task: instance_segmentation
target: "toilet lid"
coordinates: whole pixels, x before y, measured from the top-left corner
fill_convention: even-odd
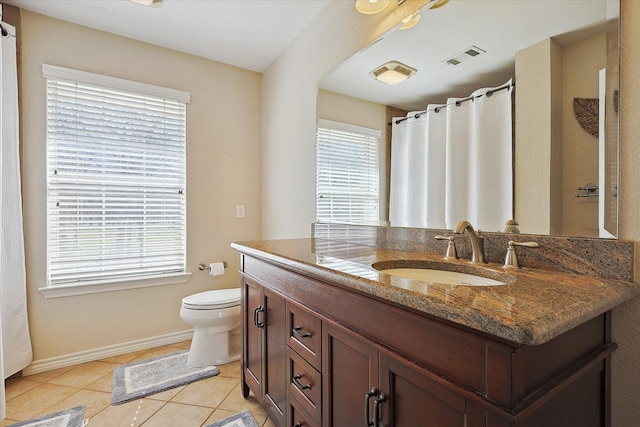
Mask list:
[[[233,289],[227,289],[207,291],[188,296],[182,299],[182,306],[186,308],[205,310],[206,309],[219,309],[232,307],[240,305],[241,292],[240,288],[235,288]]]

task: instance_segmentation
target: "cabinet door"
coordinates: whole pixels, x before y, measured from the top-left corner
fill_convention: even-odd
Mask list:
[[[242,365],[243,395],[247,397],[250,389],[256,397],[263,394],[262,386],[263,378],[263,351],[262,346],[265,311],[261,289],[260,285],[248,279],[244,279],[243,306],[243,350]]]
[[[389,397],[381,408],[382,425],[386,427],[446,427],[484,426],[484,410],[476,411],[476,406],[472,404],[471,413],[472,417],[465,421],[467,412],[467,402],[465,398],[457,394],[420,372],[416,367],[412,367],[391,356],[383,354],[380,357],[380,384]]]
[[[286,327],[286,305],[283,297],[267,288],[263,288],[263,299],[266,312],[264,335],[264,363],[263,367],[265,374],[263,379],[264,401],[267,411],[276,425],[284,426],[287,404],[288,368],[286,349],[288,334]]]
[[[366,394],[374,387],[378,388],[378,352],[366,342],[345,330],[334,325],[323,323],[322,328],[323,339],[322,346],[323,418],[323,427],[366,427],[368,421],[365,417],[366,407],[365,402],[370,409],[372,415],[368,418],[373,418],[373,397],[367,402],[365,398]]]

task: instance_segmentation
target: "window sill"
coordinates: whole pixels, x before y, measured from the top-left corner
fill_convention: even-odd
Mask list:
[[[39,288],[40,293],[47,299],[81,295],[141,288],[185,283],[191,278],[191,273],[175,273],[162,275],[143,277],[145,278],[131,278],[120,280],[107,281],[85,282],[81,284],[50,286]]]

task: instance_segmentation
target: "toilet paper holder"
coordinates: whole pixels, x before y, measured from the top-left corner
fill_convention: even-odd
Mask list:
[[[202,263],[201,262],[198,266],[198,269],[202,271],[209,270],[209,268],[208,264]],[[223,261],[223,264],[224,268],[227,268],[227,264],[228,265],[226,261]]]

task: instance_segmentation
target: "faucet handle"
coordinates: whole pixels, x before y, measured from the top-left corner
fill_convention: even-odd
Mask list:
[[[510,240],[508,243],[508,247],[504,263],[503,268],[520,268],[515,250],[515,246],[522,246],[532,248],[539,247],[539,244],[535,242],[517,242]]]
[[[449,236],[437,235],[435,237],[436,240],[448,240],[448,244],[446,252],[444,259],[458,259],[457,251],[456,249],[454,237],[453,235]]]

